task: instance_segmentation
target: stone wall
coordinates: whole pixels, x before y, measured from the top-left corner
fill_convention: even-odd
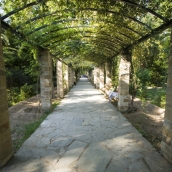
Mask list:
[[[41,96],[41,102],[42,110],[45,111],[50,110],[52,106],[52,59],[49,51],[47,50],[40,50],[39,61],[41,69],[40,74],[40,80]]]
[[[96,89],[99,89],[100,83],[100,72],[98,67],[96,67],[95,72],[95,77],[96,75],[95,79],[96,77],[95,81],[95,85]]]
[[[64,79],[64,90],[65,94],[67,94],[69,90],[69,83],[68,70],[68,66],[64,64],[63,65],[63,71],[64,75],[63,73]]]
[[[106,62],[105,71],[106,69],[106,84],[110,85],[109,84],[111,85],[112,83],[112,78],[111,80],[112,76],[112,61],[110,60]]]
[[[9,121],[8,106],[7,99],[6,84],[6,80],[4,66],[3,52],[2,48],[1,35],[0,38],[0,168],[10,159],[13,154],[12,145],[11,135]],[[1,29],[1,25],[0,27]]]
[[[70,90],[73,86],[73,74],[72,67],[70,66],[68,66],[68,76],[69,80],[68,78],[69,84],[69,88]]]
[[[118,110],[122,112],[124,112],[128,110],[129,103],[130,99],[129,92],[129,88],[130,72],[130,62],[129,62],[125,59],[121,57],[119,69],[119,81],[118,98]]]
[[[57,97],[59,98],[63,98],[64,96],[63,80],[63,66],[62,62],[58,60],[57,63],[56,68],[57,66],[57,71],[56,69],[57,73]]]
[[[171,51],[169,59],[168,76],[167,82],[166,99],[165,115],[164,119],[163,130],[162,136],[161,149],[162,154],[166,157],[168,161],[172,163],[172,31],[171,34],[171,43],[170,48],[171,46]]]
[[[104,64],[100,66],[99,67],[99,89],[103,89],[105,84],[104,83],[105,75],[104,77],[104,72],[105,68],[104,70]]]

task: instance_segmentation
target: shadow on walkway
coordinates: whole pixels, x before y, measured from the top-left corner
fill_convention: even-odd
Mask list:
[[[108,100],[106,100],[102,94],[92,86],[90,82],[85,78],[81,78],[79,82],[74,86],[61,102],[47,118],[43,122],[40,126],[23,145],[20,149],[2,171],[3,172],[54,172],[126,172],[172,172],[172,167],[152,146],[121,114]]]

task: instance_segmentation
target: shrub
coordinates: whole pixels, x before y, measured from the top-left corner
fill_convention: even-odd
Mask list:
[[[29,98],[34,95],[35,95],[35,90],[34,85],[28,85],[26,82],[26,84],[21,87],[22,88],[16,87],[12,87],[11,89],[7,89],[8,103],[8,105],[9,107],[14,105],[21,101],[25,100]]]
[[[152,99],[152,103],[162,108],[165,108],[166,96],[166,92],[163,88],[162,90],[159,90],[157,91],[155,96],[153,100]]]

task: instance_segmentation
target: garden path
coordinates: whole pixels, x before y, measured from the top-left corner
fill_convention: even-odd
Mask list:
[[[126,172],[140,172],[138,171],[147,172],[172,172],[172,167],[152,146],[126,119],[98,90],[96,90],[86,78],[81,78],[79,82],[74,86],[61,102],[47,118],[43,122],[37,130],[27,139],[19,150],[1,172],[4,172],[53,172]]]

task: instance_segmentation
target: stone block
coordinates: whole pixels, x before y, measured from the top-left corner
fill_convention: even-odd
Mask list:
[[[0,113],[1,111],[0,118],[0,125],[2,125],[7,122],[9,121],[8,111],[7,104],[6,106],[0,105]]]
[[[129,102],[130,100],[126,98],[125,97],[124,102]]]
[[[167,83],[168,87],[172,87],[172,72],[168,73]]]
[[[6,89],[0,89],[0,105],[6,104],[7,105],[7,98]],[[7,108],[8,108],[9,107],[7,107]]]
[[[42,93],[42,96],[47,97],[49,97],[50,99],[52,91],[45,91],[45,89]]]
[[[123,96],[129,95],[129,90],[127,89],[121,89],[120,87],[119,94],[121,95],[125,95]]]
[[[0,76],[0,88],[6,88],[6,77],[4,76]]]
[[[4,165],[5,165],[6,162],[10,159],[13,154],[12,146],[11,137],[12,136],[10,136],[6,138],[6,140],[0,142],[0,168]]]
[[[126,112],[128,110],[128,106],[119,106],[118,104],[118,110],[121,112]]]
[[[6,88],[0,88],[0,96],[3,96],[7,94]]]
[[[2,52],[2,45],[1,47],[2,44],[0,42],[0,69],[4,69],[4,62]],[[0,41],[1,41],[1,40],[0,39]]]
[[[165,109],[165,119],[167,119],[172,122],[172,103],[170,102],[169,104],[167,101]]]
[[[4,69],[0,68],[0,76],[5,76],[5,72]]]
[[[164,157],[171,163],[172,163],[172,148],[169,147],[166,143],[162,141],[161,144],[161,152]]]
[[[44,81],[51,82],[50,78],[51,80],[51,77],[49,73],[45,74],[44,72],[44,75],[41,77],[44,79],[46,80]]]
[[[162,139],[168,146],[172,148],[172,130],[171,130],[168,128],[164,126],[163,125]]]
[[[4,140],[9,137],[11,137],[10,126],[9,127],[9,122],[7,122],[3,124],[0,126],[0,140]]]
[[[166,101],[169,105],[171,103],[172,105],[171,101],[172,103],[172,88],[167,87],[166,92],[168,95],[166,97]]]
[[[172,121],[170,121],[166,119],[164,119],[164,121],[163,125],[171,130],[172,130]]]

